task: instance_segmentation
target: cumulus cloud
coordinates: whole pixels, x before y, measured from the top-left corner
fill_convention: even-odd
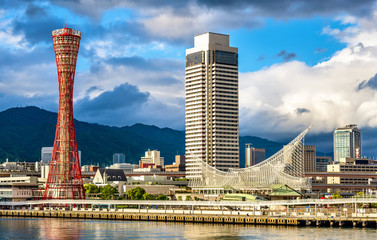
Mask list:
[[[81,120],[91,122],[95,119],[95,123],[103,123],[101,124],[120,126],[135,124],[135,121],[153,125],[156,121],[161,125],[176,128],[182,128],[182,122],[184,122],[184,116],[183,109],[177,106],[175,107],[169,105],[154,98],[147,92],[141,92],[136,86],[126,83],[124,83],[111,90],[106,91],[91,99],[88,97],[78,100],[75,104],[75,116]],[[164,114],[168,111],[169,115]]]
[[[376,78],[377,54],[377,34],[376,13],[372,17],[358,18],[355,25],[337,31],[341,40],[347,43],[347,47],[337,52],[329,59],[311,67],[300,61],[292,61],[279,64],[254,72],[240,74],[240,104],[241,108],[240,117],[241,134],[251,134],[273,138],[281,138],[288,137],[289,132],[296,132],[314,123],[312,132],[316,134],[323,132],[330,132],[340,126],[350,123],[357,123],[361,128],[366,127],[373,128],[377,127],[377,101]],[[286,52],[281,52],[280,56],[285,56]]]

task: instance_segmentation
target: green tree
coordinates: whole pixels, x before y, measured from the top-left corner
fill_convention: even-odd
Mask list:
[[[108,185],[105,186],[100,189],[100,196],[101,198],[106,200],[113,199],[115,198],[115,194],[119,193],[117,188],[112,186],[108,184]]]
[[[154,200],[157,198],[153,195],[148,193],[144,193],[143,195],[143,199],[146,200]]]
[[[190,195],[186,195],[185,201],[186,200],[187,201],[191,201],[192,199]]]
[[[356,195],[357,198],[362,198],[364,194],[363,192],[358,192]]]
[[[100,188],[94,184],[84,184],[85,193],[89,194],[94,193],[98,193],[100,192]]]
[[[157,198],[157,200],[168,200],[168,197],[167,196],[162,194],[163,195],[159,195]]]
[[[136,188],[131,189],[126,192],[127,195],[129,199],[134,200],[142,200],[143,198],[144,193],[145,195],[145,191],[144,189],[140,187],[136,187]]]
[[[340,194],[339,191],[336,191],[336,192],[332,194],[332,198],[334,199],[338,199],[343,198]]]
[[[182,196],[178,196],[178,201],[182,201]]]

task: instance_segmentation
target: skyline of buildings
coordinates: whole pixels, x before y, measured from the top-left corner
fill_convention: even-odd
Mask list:
[[[229,47],[229,35],[208,32],[194,37],[194,47],[186,50],[186,72],[185,95],[186,103],[185,107],[186,119],[185,123],[186,127],[186,169],[189,174],[194,174],[197,170],[193,161],[192,154],[212,166],[220,170],[226,170],[239,167],[239,138],[238,123],[239,119],[238,96],[238,49],[234,47]]]

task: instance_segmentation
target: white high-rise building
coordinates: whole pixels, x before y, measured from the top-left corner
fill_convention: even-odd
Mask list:
[[[226,170],[239,167],[239,130],[238,75],[238,49],[229,46],[229,36],[215,33],[206,33],[194,37],[194,48],[186,49],[186,76],[185,80],[186,98],[186,168],[187,174],[192,176],[198,173],[195,164],[192,160],[191,153],[200,159],[220,170]]]

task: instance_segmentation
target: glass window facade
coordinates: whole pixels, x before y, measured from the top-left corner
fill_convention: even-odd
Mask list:
[[[339,162],[341,158],[350,157],[354,158],[357,157],[361,157],[361,130],[357,129],[356,127],[352,126],[353,127],[346,128],[342,128],[335,130],[334,135],[334,160],[335,162]]]
[[[225,64],[229,65],[238,66],[238,54],[236,53],[229,52],[217,50],[215,52],[215,63]]]
[[[186,67],[187,67],[199,64],[204,63],[204,51],[194,53],[190,54],[189,53],[186,57]]]

